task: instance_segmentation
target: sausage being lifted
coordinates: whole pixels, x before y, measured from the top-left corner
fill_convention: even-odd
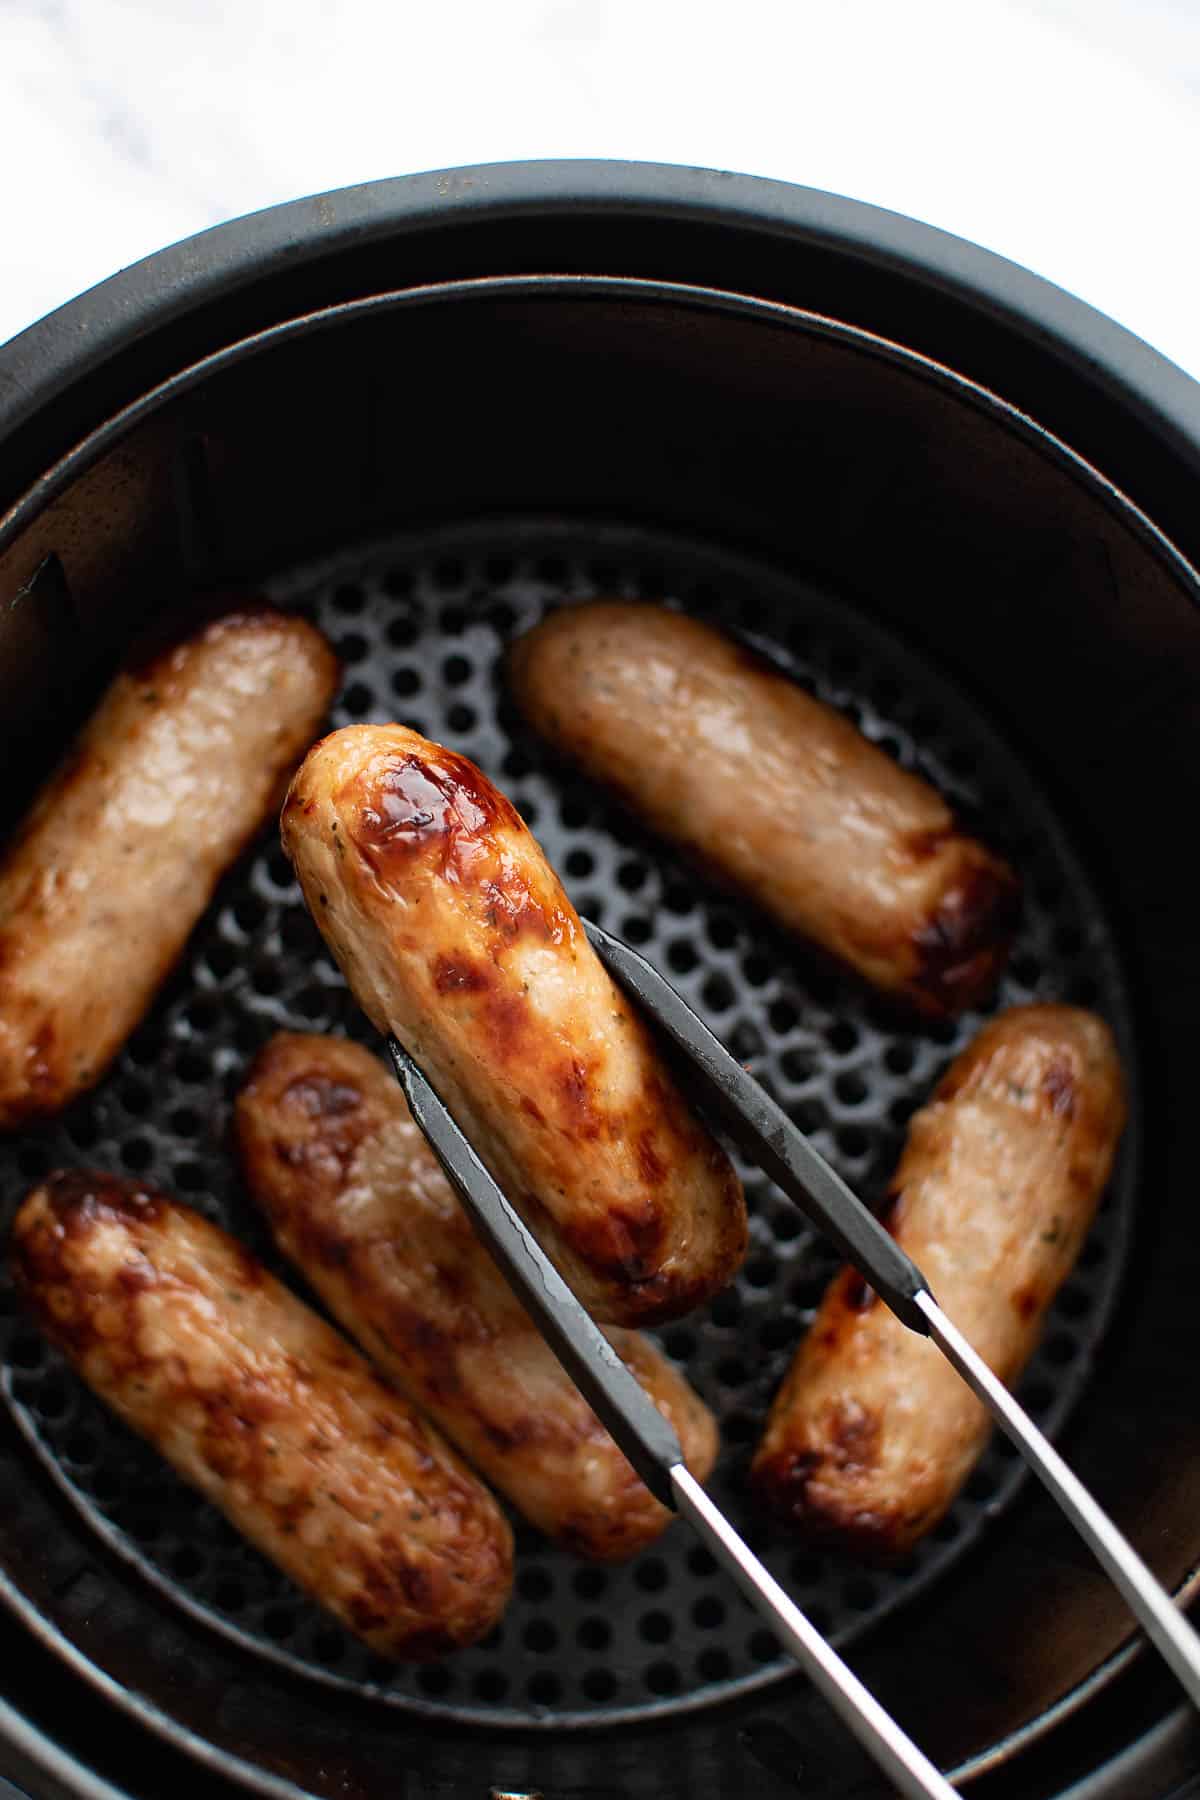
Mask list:
[[[1098,1017],[1067,1006],[1033,1005],[1011,1009],[988,1024],[954,1062],[928,1105],[915,1116],[890,1192],[889,1228],[925,1275],[940,1306],[1000,1378],[1012,1385],[1036,1346],[1047,1309],[1074,1264],[1110,1172],[1125,1115],[1121,1072],[1111,1034]],[[901,1554],[942,1518],[989,1438],[991,1416],[930,1341],[910,1332],[848,1267],[834,1279],[777,1397],[751,1473],[754,1484],[767,1505],[806,1535],[877,1559]]]
[[[326,641],[307,622],[266,609],[232,612],[143,666],[117,676],[64,764],[46,785],[0,864],[0,1129],[57,1110],[98,1080],[150,1003],[227,868],[266,819],[287,777],[320,726],[337,682],[337,663]]]
[[[408,1660],[433,1656],[486,1636],[506,1606],[511,1580],[511,1534],[495,1502],[444,1441],[333,1331],[229,1237],[197,1214],[138,1183],[101,1174],[64,1171],[30,1192],[16,1217],[11,1245],[15,1277],[39,1322],[97,1393],[291,1577],[379,1654]]]
[[[1017,910],[1017,881],[1005,862],[959,831],[939,794],[870,743],[851,723],[721,633],[666,608],[644,604],[599,602],[562,608],[517,642],[511,654],[511,680],[518,703],[538,730],[591,774],[612,787],[655,828],[685,847],[702,865],[747,892],[787,927],[812,941],[881,989],[932,1016],[956,1012],[978,1000],[992,984],[1007,951]]]
[[[281,1247],[366,1352],[536,1526],[574,1552],[605,1561],[630,1556],[657,1538],[672,1516],[649,1493],[565,1372],[495,1266],[412,1119],[393,1075],[367,1050],[343,1039],[280,1033],[260,1053],[237,1102],[237,1136],[247,1180]],[[640,1334],[612,1328],[609,1339],[676,1430],[692,1473],[703,1481],[715,1459],[717,1436],[712,1415],[660,1352]]]
[[[364,1010],[380,1030],[394,1032],[422,1067],[492,1172],[584,1304],[601,1320],[630,1325],[675,1317],[703,1301],[730,1280],[746,1249],[747,1223],[740,1185],[726,1156],[688,1110],[640,1021],[602,967],[546,858],[512,805],[471,762],[399,725],[361,725],[336,732],[315,746],[296,775],[282,814],[282,834],[312,912]]]

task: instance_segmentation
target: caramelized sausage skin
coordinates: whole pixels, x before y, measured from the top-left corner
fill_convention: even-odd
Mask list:
[[[783,924],[906,1005],[928,1016],[946,1016],[978,1002],[992,985],[1007,953],[1017,913],[1018,885],[1010,867],[958,829],[942,797],[865,738],[848,720],[713,628],[661,606],[603,601],[562,608],[516,642],[509,663],[516,701],[540,733],[597,779],[609,785],[654,828],[683,846],[707,872],[745,891]]]
[[[361,1005],[380,1030],[394,1032],[416,1058],[510,1198],[581,1299],[599,1319],[623,1325],[678,1317],[727,1283],[744,1255],[748,1227],[740,1185],[726,1156],[687,1108],[642,1023],[604,970],[546,857],[511,804],[473,763],[399,725],[361,725],[336,732],[313,748],[295,777],[281,818],[282,836],[311,910]]]
[[[241,1245],[193,1211],[140,1183],[98,1173],[55,1173],[28,1195],[15,1218],[10,1252],[15,1279],[39,1324],[101,1398],[225,1514],[236,1528],[377,1653],[397,1659],[424,1659],[475,1641],[489,1632],[504,1610],[511,1584],[512,1536],[494,1500],[432,1428],[374,1372],[346,1342],[267,1272]]]
[[[368,1050],[342,1039],[281,1032],[259,1053],[236,1104],[237,1138],[246,1179],[281,1248],[371,1358],[535,1525],[575,1553],[605,1561],[631,1556],[659,1537],[672,1515],[654,1500],[564,1371],[483,1246],[411,1116],[393,1076]],[[639,1334],[612,1328],[609,1339],[677,1431],[690,1469],[702,1481],[712,1469],[717,1441],[713,1416],[655,1346]]]
[[[97,1080],[146,1010],[228,867],[278,804],[281,787],[319,728],[337,683],[337,662],[324,638],[303,620],[262,608],[231,612],[137,668],[117,676],[65,761],[44,788],[0,863],[0,1130],[55,1111]]]
[[[1076,1259],[1107,1181],[1125,1119],[1123,1079],[1111,1033],[1098,1017],[1066,1005],[1032,1005],[1011,1009],[987,1024],[952,1065],[929,1103],[914,1116],[883,1215],[893,1235],[922,1270],[939,1304],[1000,1378],[1012,1386],[1036,1346],[1047,1310]],[[752,1483],[769,1508],[806,1536],[876,1560],[902,1555],[944,1516],[989,1438],[991,1417],[933,1345],[901,1324],[849,1266],[833,1280],[778,1394],[752,1468]]]

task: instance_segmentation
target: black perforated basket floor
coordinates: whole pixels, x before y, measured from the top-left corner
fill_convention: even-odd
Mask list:
[[[993,1008],[1045,997],[1093,1005],[1113,1024],[1136,1095],[1135,1049],[1119,959],[1102,903],[1036,784],[966,698],[922,658],[817,586],[705,547],[628,527],[527,522],[443,528],[290,574],[268,585],[274,598],[315,618],[340,648],[346,675],[334,722],[398,719],[474,758],[511,796],[547,850],[580,910],[645,950],[864,1197],[880,1194],[898,1154],[908,1117],[982,1021],[977,1012],[937,1029],[906,1026],[851,982],[814,965],[745,903],[726,898],[595,789],[561,768],[515,716],[501,678],[504,644],[555,604],[607,594],[666,599],[737,632],[948,795],[963,816],[1016,862],[1026,880],[1024,926]],[[130,1573],[263,1656],[383,1704],[493,1725],[608,1723],[719,1700],[790,1672],[772,1637],[682,1523],[630,1565],[613,1570],[576,1562],[518,1523],[515,1597],[501,1626],[483,1645],[418,1670],[383,1664],[332,1623],[108,1415],[19,1315],[6,1273],[0,1280],[2,1386],[33,1454]],[[0,1185],[7,1223],[26,1188],[54,1166],[89,1165],[146,1175],[249,1241],[275,1268],[281,1267],[235,1174],[228,1141],[231,1102],[250,1057],[276,1029],[331,1030],[373,1041],[307,915],[273,832],[227,878],[168,987],[102,1086],[41,1132],[0,1142]],[[710,1490],[821,1630],[842,1646],[898,1605],[913,1607],[1014,1494],[1023,1473],[1004,1440],[993,1442],[949,1516],[903,1565],[881,1573],[807,1549],[757,1519],[745,1490],[745,1470],[775,1389],[836,1262],[771,1186],[746,1168],[752,1247],[737,1282],[701,1312],[662,1331],[661,1340],[720,1418],[724,1448]],[[1020,1391],[1033,1416],[1053,1433],[1079,1393],[1113,1302],[1130,1238],[1138,1156],[1136,1109],[1112,1187]]]

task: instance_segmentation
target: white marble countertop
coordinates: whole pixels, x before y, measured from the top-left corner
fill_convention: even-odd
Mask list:
[[[949,229],[1021,262],[1102,308],[1200,378],[1200,0],[740,0],[444,0],[434,7],[398,0],[27,0],[0,0],[0,128],[7,220],[0,286],[0,341],[123,265],[210,224],[288,198],[379,176],[472,162],[551,156],[627,157],[702,164],[780,177],[869,200]]]

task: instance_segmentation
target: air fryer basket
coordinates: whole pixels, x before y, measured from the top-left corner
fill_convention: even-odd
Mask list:
[[[1116,946],[1099,899],[1040,794],[966,701],[895,640],[811,586],[642,528],[505,523],[440,528],[270,583],[282,602],[303,605],[342,650],[346,679],[333,723],[396,717],[476,758],[515,798],[585,913],[645,948],[862,1192],[883,1193],[908,1117],[940,1068],[978,1030],[979,1014],[923,1032],[827,971],[809,967],[785,938],[713,890],[581,782],[563,777],[513,715],[498,668],[505,644],[554,604],[611,592],[662,594],[736,629],[952,796],[964,814],[981,816],[1027,874],[1025,916],[997,1004],[1054,996],[1096,1005],[1113,1024],[1136,1095],[1137,1048]],[[107,1415],[15,1308],[10,1283],[0,1274],[0,1381],[29,1447],[102,1540],[170,1598],[279,1666],[408,1713],[499,1729],[623,1724],[659,1718],[760,1689],[791,1672],[769,1630],[729,1589],[710,1555],[682,1528],[621,1570],[582,1567],[527,1528],[519,1533],[517,1591],[502,1624],[483,1645],[429,1667],[392,1669],[340,1631]],[[12,1195],[50,1168],[82,1161],[138,1173],[187,1198],[278,1265],[228,1156],[228,1106],[250,1058],[274,1029],[332,1030],[374,1038],[322,944],[273,833],[222,893],[165,996],[105,1082],[48,1129],[0,1143],[0,1191]],[[999,1437],[932,1538],[899,1568],[871,1572],[764,1530],[746,1494],[747,1463],[770,1401],[837,1261],[761,1176],[747,1172],[754,1245],[736,1282],[709,1306],[665,1332],[665,1344],[719,1415],[726,1450],[710,1488],[830,1638],[845,1645],[946,1574],[1013,1496],[1023,1468]],[[1134,1225],[1141,1133],[1135,1105],[1116,1178],[1023,1387],[1024,1401],[1052,1432],[1081,1390],[1113,1303]]]
[[[887,1174],[909,1110],[979,1018],[938,1034],[905,1026],[696,878],[592,788],[559,770],[513,716],[496,669],[501,643],[547,605],[605,591],[664,596],[740,631],[934,779],[1021,864],[1029,880],[1026,922],[1000,1001],[1057,994],[1097,1005],[1116,1026],[1138,1090],[1134,1124],[1107,1207],[1026,1385],[1026,1399],[1064,1436],[1068,1453],[1163,1579],[1178,1586],[1200,1561],[1192,1472],[1200,1447],[1185,1373],[1200,1341],[1185,1129],[1196,966],[1181,843],[1192,817],[1200,642],[1194,576],[1145,516],[1035,424],[935,363],[817,314],[684,283],[556,276],[444,282],[295,315],[187,366],[155,371],[87,423],[97,426],[8,517],[0,575],[16,603],[0,620],[7,729],[26,770],[14,811],[140,620],[217,589],[264,590],[309,610],[341,644],[347,669],[338,718],[399,716],[460,745],[507,785],[558,862],[579,905],[644,943],[865,1192]],[[12,1421],[0,1431],[0,1579],[17,1616],[101,1696],[226,1777],[264,1792],[378,1796],[518,1789],[622,1795],[794,1790],[798,1771],[833,1795],[873,1792],[873,1777],[681,1527],[624,1572],[575,1566],[520,1532],[518,1593],[499,1640],[435,1669],[393,1676],[332,1631],[105,1419],[9,1310],[2,1320]],[[754,1247],[738,1287],[663,1336],[724,1420],[720,1497],[922,1744],[947,1765],[984,1772],[1115,1673],[1130,1631],[1120,1604],[1053,1512],[994,1448],[942,1532],[905,1568],[880,1576],[808,1554],[754,1524],[739,1483],[757,1422],[831,1263],[764,1186],[753,1188]],[[4,1206],[51,1163],[88,1160],[149,1172],[253,1239],[258,1227],[228,1165],[227,1103],[249,1054],[277,1026],[364,1032],[268,840],[231,875],[165,995],[104,1086],[42,1132],[0,1145]],[[1022,1792],[1052,1792],[1057,1772],[1032,1773]]]

